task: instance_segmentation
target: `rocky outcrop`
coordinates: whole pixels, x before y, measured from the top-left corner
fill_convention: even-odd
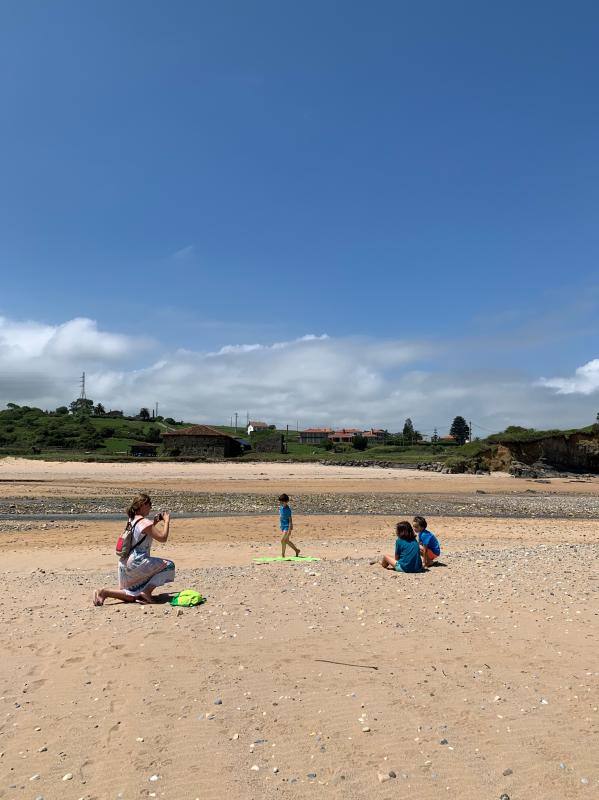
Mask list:
[[[417,470],[437,472],[444,474],[459,474],[463,473],[474,474],[487,474],[489,470],[484,463],[480,460],[469,459],[465,458],[461,459],[453,459],[447,462],[438,462],[422,463],[417,465]]]
[[[512,441],[508,439],[501,441],[485,455],[485,459],[491,468],[507,470],[519,477],[541,477],[564,472],[599,474],[599,431],[595,432],[579,432],[559,434],[550,434],[526,441]]]

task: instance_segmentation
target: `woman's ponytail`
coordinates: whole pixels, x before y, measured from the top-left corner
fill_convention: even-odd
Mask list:
[[[144,493],[135,496],[130,504],[127,508],[125,512],[130,520],[134,519],[135,516],[137,516],[141,507],[147,503],[151,505],[151,501],[150,496]]]

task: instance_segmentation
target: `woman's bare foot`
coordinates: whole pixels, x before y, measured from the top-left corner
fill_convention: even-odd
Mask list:
[[[102,590],[96,590],[94,591],[93,600],[93,605],[96,606],[102,606],[104,603],[104,598],[102,594]]]
[[[136,602],[140,603],[141,604],[151,604],[155,603],[155,601],[151,594],[140,593],[140,595],[136,597]]]

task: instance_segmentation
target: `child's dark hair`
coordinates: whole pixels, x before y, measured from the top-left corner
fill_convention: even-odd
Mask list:
[[[289,497],[285,492],[278,497],[278,501],[281,502],[289,502]]]
[[[405,541],[414,541],[416,538],[414,531],[411,524],[407,521],[402,521],[397,523],[396,528],[397,537]]]
[[[426,530],[427,526],[427,522],[425,518],[422,516],[414,516],[413,521],[419,527],[423,529],[421,530]]]

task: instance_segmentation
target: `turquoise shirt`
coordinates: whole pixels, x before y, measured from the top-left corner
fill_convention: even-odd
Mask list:
[[[280,516],[280,527],[281,531],[288,531],[290,527],[290,523],[292,514],[290,506],[281,505],[279,510]]]
[[[417,540],[411,541],[407,541],[397,538],[395,548],[395,557],[398,564],[402,571],[408,573],[414,573],[422,571],[422,564],[419,544]]]

